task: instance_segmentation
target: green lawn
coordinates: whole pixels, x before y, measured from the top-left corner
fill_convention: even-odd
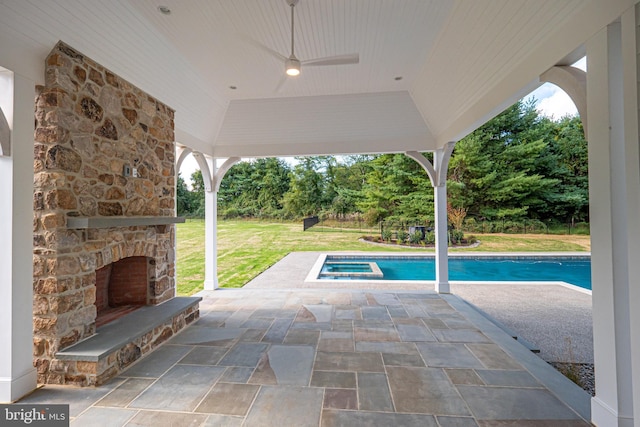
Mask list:
[[[360,242],[359,237],[364,233],[358,230],[342,230],[334,231],[313,228],[303,232],[301,223],[284,223],[236,220],[218,222],[218,277],[220,286],[235,288],[241,287],[256,276],[290,252],[307,251],[415,251],[411,248],[405,248],[392,245],[383,247]],[[181,295],[190,295],[201,290],[204,278],[204,220],[190,220],[185,223],[177,225],[177,292]],[[465,251],[518,252],[533,251],[590,251],[589,236],[523,235],[488,234],[478,235],[481,245],[470,249],[452,249],[457,252]]]

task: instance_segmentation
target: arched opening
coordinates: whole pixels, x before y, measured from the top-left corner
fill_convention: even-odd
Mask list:
[[[514,292],[490,294],[454,286],[454,293],[480,308],[539,351],[539,356],[593,394],[595,390],[593,369],[594,359],[591,292],[558,287],[557,298],[566,295],[570,303],[564,306],[553,303],[550,298],[541,298],[543,288],[531,285],[514,287]],[[578,236],[589,233],[589,214],[588,149],[583,126],[584,119],[570,95],[562,88],[553,83],[546,83],[522,99],[524,104],[533,105],[544,128],[546,145],[538,154],[528,156],[523,159],[513,158],[512,163],[525,162],[531,164],[546,157],[548,176],[554,179],[554,196],[550,201],[558,204],[553,208],[558,221],[541,220],[542,233],[564,233],[567,241],[580,242],[580,251],[588,251],[591,247],[588,236]],[[584,57],[572,66],[584,70],[586,64]],[[523,232],[525,221],[520,221],[519,233]],[[478,227],[483,229],[493,226],[488,222]],[[548,154],[553,154],[554,161],[550,163]],[[535,228],[533,217],[528,227]],[[464,144],[460,144],[456,149],[465,150]],[[526,172],[523,176],[530,176],[533,172]],[[539,135],[529,138],[534,141]]]
[[[176,225],[176,289],[178,295],[191,295],[202,289],[202,285],[205,279],[205,254],[203,250],[205,238],[204,225],[205,210],[204,197],[205,190],[202,171],[192,152],[188,149],[177,166],[178,173],[176,195],[176,201],[177,215],[186,218],[185,223]]]

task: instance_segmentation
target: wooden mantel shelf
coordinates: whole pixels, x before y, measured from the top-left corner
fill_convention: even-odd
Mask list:
[[[142,217],[138,216],[139,217],[71,217],[67,218],[67,227],[71,229],[78,229],[103,228],[118,227],[141,226],[170,225],[168,224],[185,223],[185,217],[151,216],[146,216]]]

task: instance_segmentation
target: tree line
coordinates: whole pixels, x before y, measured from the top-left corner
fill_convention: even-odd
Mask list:
[[[527,103],[520,101],[457,143],[449,164],[447,186],[450,211],[482,220],[520,220],[524,218],[565,223],[588,220],[588,189],[587,144],[579,117],[568,116],[555,120],[539,115],[533,101]],[[299,157],[294,166],[279,158],[267,158],[238,163],[228,171],[221,184],[218,196],[218,212],[222,218],[264,218],[297,219],[311,215],[320,215],[340,218],[359,215],[370,225],[383,220],[433,220],[433,190],[426,172],[413,160],[403,154],[373,155]],[[200,170],[192,175],[192,190],[188,189],[182,177],[178,178],[177,199],[179,216],[204,216],[204,187]],[[431,153],[426,153],[427,158],[432,160]]]

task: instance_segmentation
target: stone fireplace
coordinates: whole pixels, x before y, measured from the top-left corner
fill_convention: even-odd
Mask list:
[[[45,87],[39,88],[36,100],[36,120],[34,158],[34,361],[41,383],[93,385],[102,383],[160,344],[198,316],[197,298],[175,298],[175,223],[181,220],[175,217],[175,152],[173,110],[67,45],[59,41],[45,61]],[[117,328],[139,331],[124,342],[119,341]],[[92,346],[102,348],[106,344],[96,342],[99,335],[116,337],[97,354]],[[159,322],[146,323],[160,305],[162,313]],[[131,327],[124,324],[128,315],[143,319]],[[104,333],[95,334],[98,327]]]

